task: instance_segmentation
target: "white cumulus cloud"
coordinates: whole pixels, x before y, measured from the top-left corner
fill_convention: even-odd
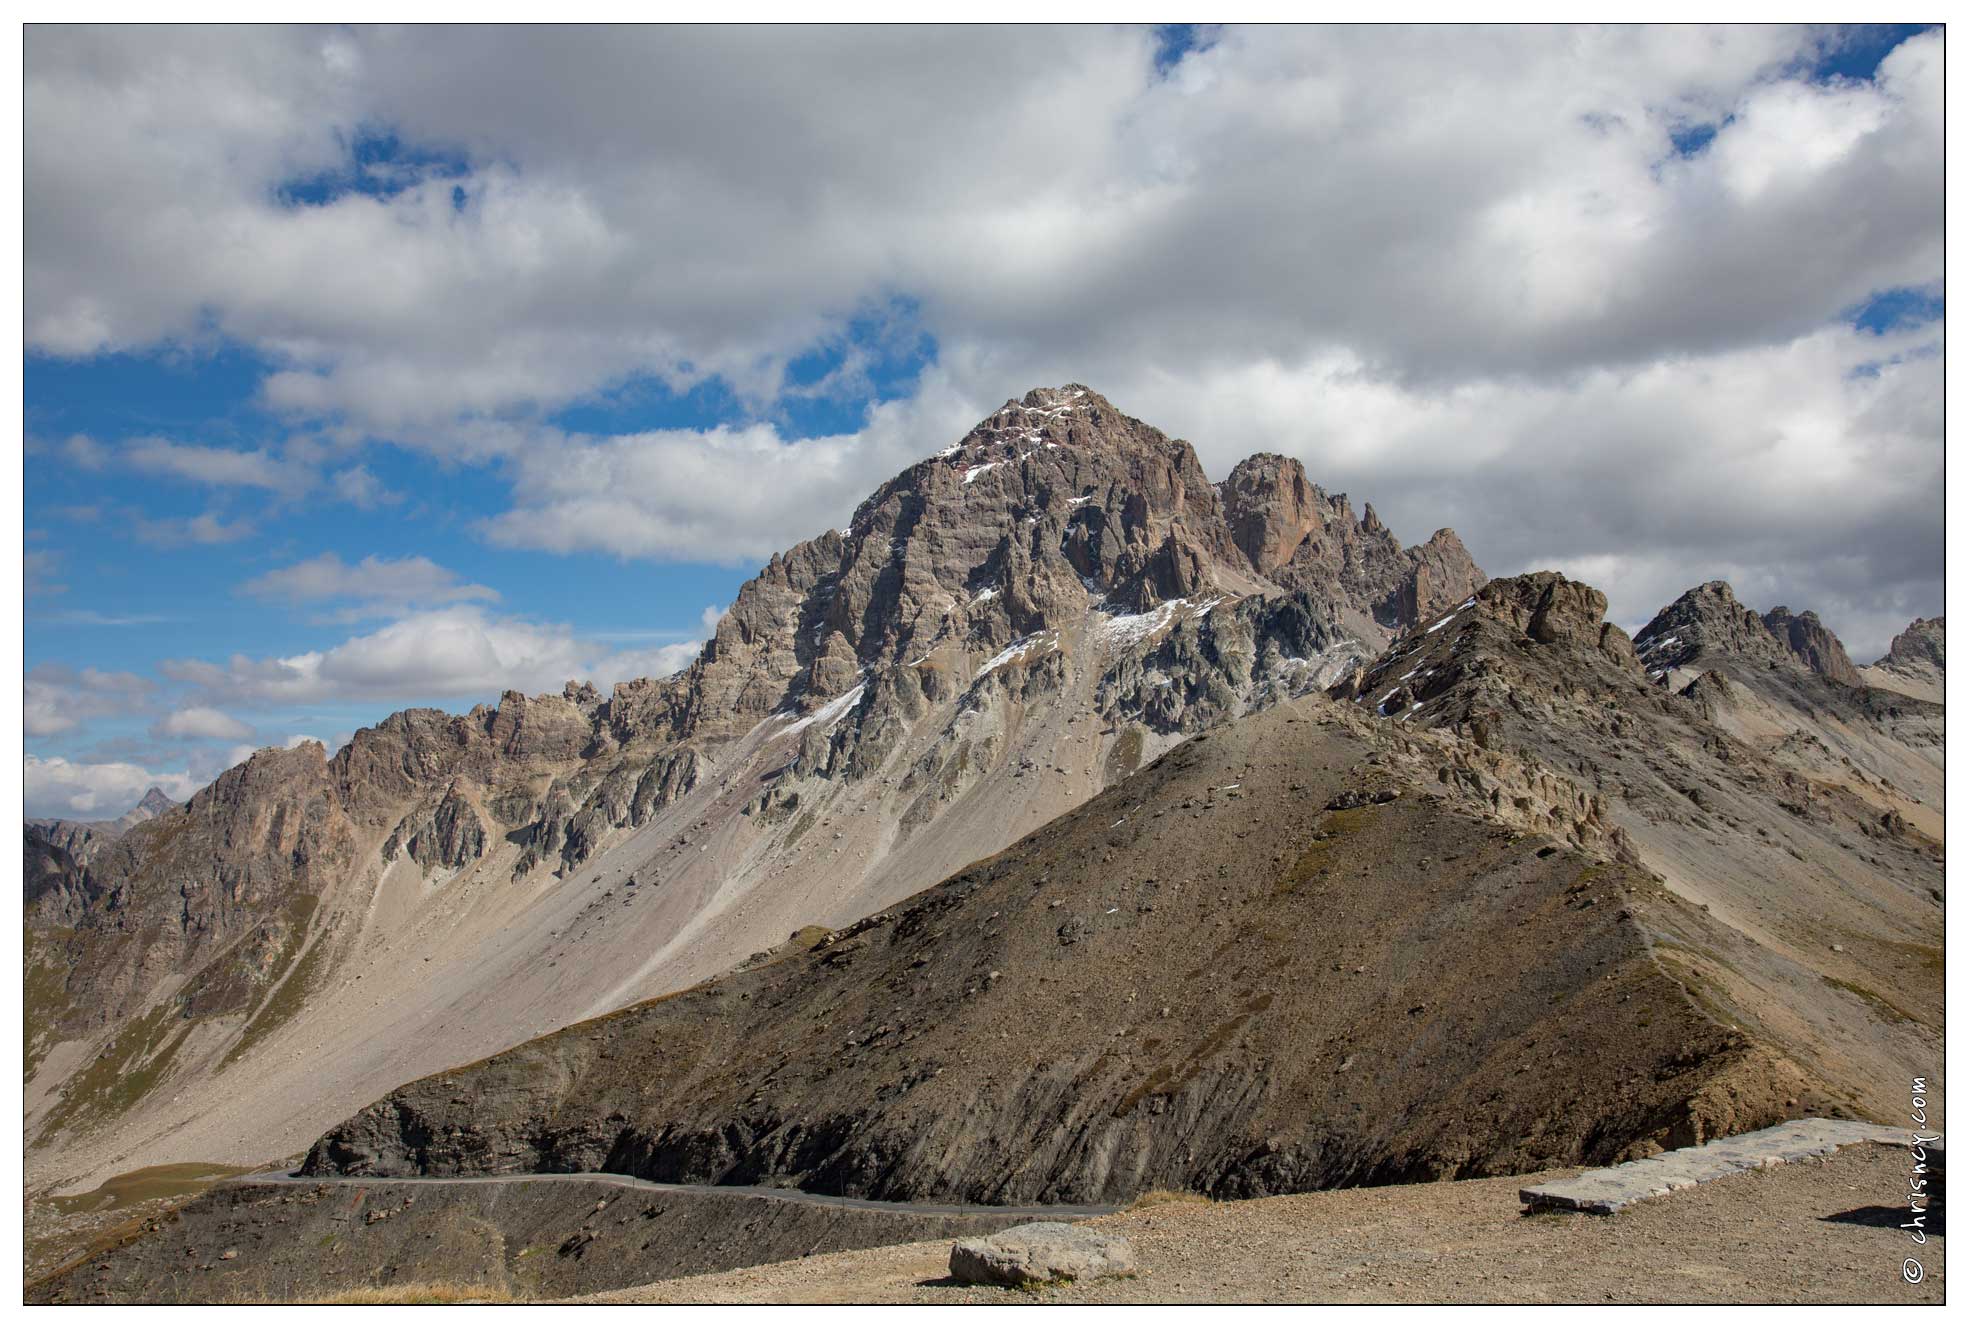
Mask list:
[[[484,585],[464,582],[458,574],[421,555],[394,559],[371,555],[351,565],[334,552],[329,552],[263,574],[244,583],[240,589],[250,596],[296,604],[345,601],[360,602],[366,616],[417,605],[438,605],[469,601],[498,601],[498,592]]]
[[[283,657],[250,657],[239,653],[222,662],[191,659],[165,660],[161,670],[209,703],[229,699],[266,704],[366,700],[389,702],[490,699],[509,688],[531,693],[559,690],[566,681],[593,681],[600,687],[633,677],[670,674],[689,662],[701,643],[678,643],[647,651],[605,653],[564,626],[493,615],[474,604],[411,613],[372,632],[351,637],[327,649]]]
[[[174,710],[151,726],[150,732],[153,738],[236,740],[248,737],[254,732],[251,726],[215,708],[207,706],[191,706]]]

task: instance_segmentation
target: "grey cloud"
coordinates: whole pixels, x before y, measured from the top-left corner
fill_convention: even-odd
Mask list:
[[[194,776],[189,770],[152,770],[127,762],[88,763],[28,754],[23,765],[24,802],[26,815],[98,820],[121,815],[135,805],[151,787],[160,787],[172,798],[181,800],[189,797],[210,778]]]
[[[29,50],[29,260],[29,340],[58,351],[190,335],[202,318],[293,363],[267,385],[274,404],[400,425],[565,401],[639,371],[686,383],[709,371],[770,397],[786,359],[892,291],[918,297],[939,335],[1047,347],[1119,346],[1177,373],[1198,362],[1348,346],[1392,376],[1529,372],[1796,335],[1879,286],[1932,278],[1939,262],[1939,36],[1906,43],[1872,86],[1825,88],[1774,77],[1814,39],[1792,29],[1320,28],[1231,29],[1167,80],[1154,76],[1147,33],[1105,29],[486,29],[36,34]],[[469,206],[455,209],[450,178],[316,208],[281,208],[273,187],[333,152],[334,136],[376,122],[470,153]],[[75,220],[109,193],[156,197],[141,233]],[[1729,118],[1707,150],[1686,162],[1672,156],[1668,131],[1695,118]],[[178,136],[172,171],[146,159],[161,114],[210,131]],[[141,38],[174,56],[153,66],[103,55]],[[220,222],[234,239],[221,256],[193,239]],[[152,263],[151,247],[181,237],[181,261]],[[269,103],[264,120],[223,113],[241,100]],[[57,151],[88,144],[93,172]]]
[[[387,488],[366,466],[358,464],[335,472],[331,479],[334,490],[343,500],[356,507],[367,510],[380,506],[393,506],[404,501],[404,496]]]
[[[25,593],[30,596],[48,596],[59,595],[67,590],[67,586],[55,580],[59,569],[61,558],[59,552],[45,549],[27,549],[23,555],[23,572]]]
[[[62,455],[72,464],[84,470],[95,471],[101,470],[107,464],[110,454],[108,449],[87,435],[75,434],[64,441],[60,448]]]

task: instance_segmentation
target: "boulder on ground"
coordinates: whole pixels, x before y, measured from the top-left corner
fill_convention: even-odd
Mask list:
[[[1024,1224],[987,1237],[962,1240],[953,1245],[950,1258],[951,1276],[963,1283],[993,1283],[1009,1286],[1133,1274],[1136,1268],[1133,1247],[1127,1240],[1057,1221]]]

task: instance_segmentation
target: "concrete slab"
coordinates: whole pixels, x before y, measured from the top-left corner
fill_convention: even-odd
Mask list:
[[[1571,1210],[1610,1215],[1635,1203],[1735,1173],[1830,1154],[1843,1145],[1875,1142],[1906,1148],[1914,1135],[1910,1128],[1818,1118],[1791,1121],[1765,1129],[1668,1152],[1624,1164],[1588,1171],[1577,1177],[1521,1189],[1520,1200],[1535,1210]]]

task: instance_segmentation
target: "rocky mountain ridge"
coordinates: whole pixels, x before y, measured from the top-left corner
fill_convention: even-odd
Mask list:
[[[130,811],[115,819],[88,821],[55,818],[27,819],[24,828],[24,897],[28,907],[37,908],[45,916],[62,917],[74,915],[86,901],[86,868],[90,861],[127,830],[171,811],[179,806],[154,785]]]
[[[1799,667],[1852,688],[1892,685],[1872,678],[1854,665],[1841,642],[1811,610],[1795,613],[1781,605],[1761,615],[1739,603],[1729,583],[1718,580],[1698,585],[1658,612],[1633,641],[1651,676],[1678,690],[1715,660],[1739,668]],[[1942,619],[1917,620],[1895,640],[1897,649],[1870,668],[1899,670],[1908,678],[1930,669],[1937,678],[1941,670]]]
[[[1945,667],[1945,623],[1942,616],[1929,619],[1916,619],[1891,641],[1889,652],[1876,665],[1910,668],[1926,664],[1939,671]]]
[[[1877,1086],[1910,1074],[1941,1037],[1943,708],[1895,693],[1848,686],[1809,670],[1718,582],[1691,590],[1633,642],[1605,619],[1605,596],[1550,571],[1493,581],[1450,615],[1398,638],[1379,659],[1334,693],[1406,730],[1452,735],[1499,757],[1557,774],[1575,788],[1621,856],[1646,865],[1677,896],[1702,908],[1722,929],[1689,959],[1709,999],[1831,1086],[1856,1115],[1890,1112]],[[1479,785],[1502,815],[1536,813],[1547,799],[1501,782]],[[1447,778],[1483,781],[1482,768]],[[1564,836],[1563,814],[1547,829]]]

